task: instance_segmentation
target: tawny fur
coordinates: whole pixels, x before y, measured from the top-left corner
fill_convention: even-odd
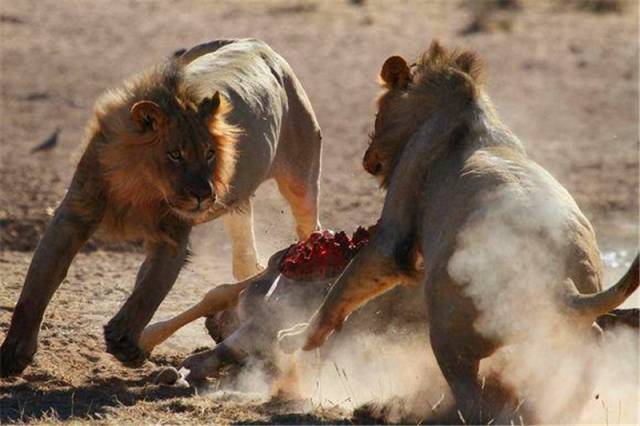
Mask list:
[[[194,120],[199,101],[180,80],[180,64],[173,58],[168,63],[155,67],[124,82],[120,88],[110,90],[100,97],[94,107],[95,118],[90,122],[87,131],[90,151],[94,149],[98,151],[99,170],[91,169],[90,174],[100,173],[101,177],[97,182],[102,182],[105,187],[101,188],[113,202],[112,207],[106,214],[101,231],[108,237],[123,239],[166,240],[167,236],[158,231],[158,226],[162,219],[172,211],[165,202],[171,190],[167,177],[160,173],[156,163],[164,158],[167,142],[187,138],[176,123],[178,117]],[[207,126],[216,155],[216,164],[212,181],[217,196],[222,197],[229,190],[229,184],[234,172],[236,157],[235,144],[240,130],[225,120],[233,107],[222,97],[216,112],[208,118]],[[131,119],[131,107],[140,100],[150,100],[162,106],[169,119],[157,132],[142,132]]]
[[[390,176],[408,139],[424,122],[424,118],[437,109],[447,109],[454,114],[467,106],[482,95],[483,67],[480,59],[474,52],[444,49],[438,42],[434,42],[427,51],[420,56],[415,64],[409,66],[404,59],[398,56],[390,57],[384,65],[379,78],[379,82],[383,89],[376,101],[379,112],[376,117],[374,133],[371,135],[370,146],[364,157],[365,169],[370,170],[366,163],[377,162],[382,166],[375,174],[380,176],[383,187],[387,187]]]
[[[107,238],[145,241],[146,254],[131,295],[104,329],[107,351],[133,366],[143,361],[147,354],[138,344],[139,335],[171,288],[188,257],[189,235],[193,226],[221,217],[232,240],[233,270],[235,278],[244,279],[260,271],[254,236],[251,197],[260,184],[269,179],[275,179],[296,220],[298,235],[303,238],[318,227],[318,204],[321,140],[319,126],[304,90],[286,61],[262,41],[253,39],[211,41],[177,53],[163,63],[124,82],[121,86],[105,93],[97,102],[86,132],[86,146],[66,195],[45,232],[33,256],[7,335],[0,349],[0,376],[20,374],[31,361],[37,349],[37,337],[46,307],[65,276],[72,260],[90,236],[99,230]]]
[[[523,277],[530,261],[543,258],[550,270],[526,271],[549,278],[549,282],[523,282],[527,285],[539,286],[544,302],[579,334],[591,335],[591,325],[595,318],[622,303],[638,286],[638,258],[628,273],[610,289],[602,291],[602,266],[593,228],[565,189],[543,169],[528,158],[522,144],[500,121],[480,82],[481,66],[473,53],[448,51],[435,42],[412,69],[401,57],[390,57],[382,68],[381,77],[385,90],[379,99],[374,134],[363,161],[366,170],[377,176],[388,190],[381,218],[375,235],[346,268],[306,327],[293,328],[281,334],[283,347],[303,345],[305,350],[317,349],[350,314],[369,300],[411,277],[406,268],[409,247],[417,247],[424,257],[425,275],[414,277],[423,283],[428,307],[431,344],[441,369],[451,388],[461,413],[467,421],[482,422],[492,417],[482,418],[482,390],[477,377],[480,360],[489,356],[505,343],[503,334],[485,334],[476,328],[478,320],[492,311],[502,312],[492,297],[483,299],[487,293],[486,277],[477,272],[489,268],[489,277],[497,271],[495,288],[501,291]],[[525,249],[517,253],[503,252],[487,242],[499,245],[505,241],[489,240],[494,235],[508,237]],[[498,401],[495,407],[484,407],[484,414],[497,413],[507,401]],[[456,262],[469,246],[462,270]],[[523,319],[536,326],[535,311]],[[468,287],[475,281],[474,293],[468,293]]]

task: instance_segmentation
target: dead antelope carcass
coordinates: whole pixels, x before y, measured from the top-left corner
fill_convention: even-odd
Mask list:
[[[208,317],[207,327],[217,344],[214,348],[193,355],[184,360],[180,366],[190,371],[184,377],[189,383],[195,383],[215,374],[224,365],[237,362],[252,356],[264,362],[274,379],[285,378],[293,371],[292,356],[280,351],[278,344],[278,331],[299,323],[310,316],[321,303],[335,277],[341,272],[353,256],[367,241],[369,232],[361,228],[350,238],[343,233],[317,232],[306,240],[274,254],[264,272],[242,282],[219,286],[209,291],[200,302],[184,312],[168,320],[152,324],[143,331],[139,340],[140,347],[149,352],[183,326],[203,316]],[[162,372],[159,382],[172,382],[180,378],[179,374]],[[277,389],[279,381],[274,380]]]
[[[200,317],[207,317],[206,323],[209,333],[217,343],[215,347],[192,355],[183,361],[179,367],[185,367],[185,375],[174,368],[164,369],[155,380],[161,384],[185,383],[183,378],[194,384],[216,374],[224,365],[240,363],[250,358],[261,360],[272,380],[272,393],[283,392],[296,393],[295,363],[292,355],[287,355],[293,348],[284,343],[291,339],[296,347],[302,344],[294,338],[298,332],[294,324],[298,324],[313,313],[325,297],[336,276],[342,272],[345,262],[338,262],[338,267],[329,272],[330,278],[319,278],[309,279],[309,273],[302,279],[291,279],[281,272],[284,258],[288,250],[282,250],[272,256],[265,271],[247,280],[234,284],[221,285],[209,291],[200,302],[184,312],[169,320],[155,323],[144,330],[138,343],[148,352],[182,327]],[[617,310],[598,318],[598,324],[606,330],[623,325],[637,326],[638,309]],[[403,324],[421,323],[422,319],[410,317],[403,319]],[[367,331],[372,322],[367,318]]]
[[[152,324],[143,331],[139,343],[148,352],[168,338],[185,325],[201,317],[208,317],[207,325],[217,344],[212,349],[203,351],[190,356],[179,365],[189,370],[185,378],[191,383],[198,383],[207,377],[215,375],[222,366],[240,361],[252,355],[265,361],[265,364],[275,367],[283,364],[284,360],[277,356],[281,353],[277,349],[277,334],[280,329],[288,327],[301,321],[309,315],[319,306],[331,283],[330,279],[300,282],[292,280],[281,274],[278,265],[282,252],[272,257],[266,270],[251,278],[236,284],[224,284],[209,291],[200,302],[184,312],[168,320]],[[162,374],[160,381],[173,382],[178,376],[170,374]]]

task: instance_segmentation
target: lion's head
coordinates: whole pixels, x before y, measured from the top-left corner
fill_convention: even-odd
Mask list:
[[[99,156],[100,162],[110,196],[119,203],[136,206],[163,204],[172,212],[183,219],[196,222],[202,217],[217,199],[225,194],[235,165],[235,143],[236,129],[224,121],[231,107],[218,92],[209,97],[199,100],[179,88],[179,78],[170,78],[171,68],[143,76],[131,82],[123,89],[109,92],[98,103],[96,110],[99,129],[106,139]]]
[[[370,144],[364,155],[363,164],[366,171],[375,176],[386,186],[390,175],[405,145],[411,136],[429,117],[436,109],[453,107],[476,97],[480,89],[479,82],[481,71],[480,61],[473,52],[448,51],[435,40],[428,50],[422,54],[416,63],[410,66],[402,56],[390,56],[383,65],[379,78],[383,91],[377,99],[377,111],[374,130],[370,137]]]

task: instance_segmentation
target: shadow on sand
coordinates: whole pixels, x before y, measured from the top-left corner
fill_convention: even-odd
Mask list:
[[[21,423],[30,420],[51,417],[62,420],[73,418],[90,419],[99,419],[108,407],[135,405],[138,401],[156,401],[195,395],[195,390],[191,388],[184,388],[147,385],[150,381],[146,378],[130,380],[111,377],[98,380],[89,385],[64,389],[44,390],[37,390],[28,382],[2,384],[4,396],[0,397],[0,424],[17,422]]]

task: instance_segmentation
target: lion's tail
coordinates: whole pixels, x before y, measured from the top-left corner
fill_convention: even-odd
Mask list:
[[[580,294],[573,286],[573,290],[567,297],[567,303],[569,307],[578,313],[581,317],[587,317],[592,320],[601,315],[603,315],[614,309],[624,302],[638,287],[640,282],[639,269],[639,257],[637,255],[628,271],[625,274],[615,285],[606,290],[597,293],[589,294]]]

